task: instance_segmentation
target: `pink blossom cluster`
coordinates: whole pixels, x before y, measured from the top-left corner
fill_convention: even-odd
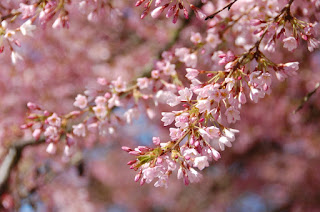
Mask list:
[[[290,76],[295,75],[299,67],[299,62],[276,63],[270,60],[262,50],[274,52],[276,41],[282,41],[284,47],[291,51],[298,47],[298,38],[307,41],[309,52],[319,47],[317,23],[307,23],[296,18],[291,12],[292,0],[281,9],[274,9],[269,11],[265,17],[254,17],[249,26],[256,29],[252,34],[253,41],[235,41],[236,45],[242,46],[244,51],[222,48],[226,41],[224,35],[229,28],[240,22],[243,16],[236,17],[226,25],[218,21],[211,22],[204,38],[200,32],[193,32],[190,39],[194,45],[192,48],[178,47],[171,51],[163,52],[163,59],[157,62],[149,77],[140,77],[130,85],[124,81],[120,77],[116,80],[109,82],[103,78],[98,79],[98,89],[87,90],[84,95],[78,94],[73,105],[81,110],[61,115],[43,110],[35,104],[29,104],[30,113],[27,124],[22,127],[32,129],[34,138],[39,139],[43,135],[48,144],[48,153],[54,153],[61,139],[65,137],[64,150],[66,156],[72,154],[70,149],[75,143],[74,137],[85,137],[89,131],[103,131],[106,127],[110,135],[114,133],[116,125],[124,122],[130,123],[141,111],[145,111],[150,119],[156,116],[154,108],[160,104],[165,104],[174,108],[167,112],[161,112],[163,125],[169,127],[170,141],[161,142],[160,137],[153,137],[154,148],[143,146],[132,148],[124,146],[123,150],[137,158],[128,162],[131,168],[138,172],[135,178],[141,184],[154,182],[155,187],[167,187],[169,176],[175,172],[178,179],[182,179],[186,185],[190,183],[197,182],[201,179],[200,171],[209,166],[209,162],[220,159],[220,151],[224,150],[225,146],[230,147],[235,140],[235,136],[239,131],[229,126],[240,120],[241,107],[250,100],[256,103],[267,94],[271,94],[271,84],[274,76],[281,81]],[[156,8],[151,12],[152,16],[157,17],[170,5],[169,11],[174,9],[174,23],[178,16],[179,10],[186,10],[181,1],[158,6],[166,2],[156,1]],[[205,70],[198,68],[205,54],[210,54],[211,62],[215,62],[214,70]],[[261,7],[250,2],[245,5],[245,16]],[[152,1],[147,1],[143,17],[149,12]],[[118,107],[123,107],[125,112],[119,116],[114,110]],[[75,120],[81,117],[81,121],[74,124]],[[138,6],[146,1],[137,1]],[[247,23],[248,19],[244,19],[243,26]],[[180,69],[185,70],[182,76]],[[143,105],[143,110],[138,105]],[[222,16],[217,19],[223,20]]]

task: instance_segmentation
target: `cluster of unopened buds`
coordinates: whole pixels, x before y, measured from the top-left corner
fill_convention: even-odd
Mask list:
[[[49,143],[47,150],[50,154],[55,152],[61,138],[65,138],[64,151],[67,156],[71,154],[71,148],[75,143],[75,137],[85,137],[88,131],[108,129],[109,134],[114,134],[116,124],[123,122],[131,123],[132,119],[137,116],[139,109],[144,108],[149,118],[153,118],[155,114],[152,108],[160,104],[166,104],[175,108],[170,111],[161,113],[163,125],[169,127],[170,140],[163,143],[159,137],[153,137],[153,143],[155,147],[140,146],[133,148],[125,146],[121,148],[136,158],[128,162],[129,167],[137,172],[134,180],[141,184],[154,182],[156,187],[168,187],[168,177],[176,171],[178,179],[183,179],[185,184],[197,182],[202,178],[199,171],[209,166],[209,162],[220,159],[220,151],[224,150],[225,146],[230,147],[235,140],[235,136],[239,131],[228,126],[240,120],[240,112],[242,105],[247,103],[249,99],[256,103],[267,94],[271,93],[272,74],[281,80],[296,73],[299,68],[299,62],[274,63],[263,54],[261,46],[267,41],[264,50],[274,51],[276,41],[282,41],[284,47],[291,51],[297,48],[299,37],[308,42],[308,49],[312,51],[319,46],[317,23],[312,24],[301,21],[292,16],[290,12],[292,1],[280,11],[276,17],[264,20],[256,19],[251,21],[251,25],[258,28],[254,33],[257,41],[246,49],[245,53],[237,54],[230,50],[218,51],[218,47],[225,41],[217,31],[212,28],[207,31],[207,37],[203,39],[201,33],[192,33],[191,41],[195,44],[194,48],[177,48],[173,51],[162,53],[163,60],[157,62],[150,78],[144,77],[139,78],[130,86],[120,78],[109,83],[103,78],[98,79],[98,88],[86,91],[85,95],[79,94],[75,99],[74,106],[80,109],[62,116],[43,110],[38,106],[31,103],[27,104],[30,110],[27,124],[21,126],[32,130],[35,139],[40,139],[42,134],[44,140]],[[184,4],[189,1],[155,1],[156,8],[151,12],[152,17],[157,17],[167,8],[167,17],[173,16],[176,23],[179,11],[183,10],[187,19],[188,14]],[[205,51],[214,52],[211,58],[215,64],[216,70],[201,70],[197,69],[200,57]],[[145,10],[142,17],[148,14],[152,1],[141,0],[136,3],[137,7],[145,2]],[[179,62],[185,71],[185,80],[180,80],[177,71]],[[114,107],[123,107],[125,112],[119,116],[114,111]],[[191,8],[199,15],[199,11],[188,3]],[[73,124],[75,120],[81,118],[81,123]],[[134,102],[134,106],[129,108],[128,102]]]
[[[197,18],[201,19],[201,20],[206,18],[206,15],[198,8],[194,5],[185,0],[176,0],[172,1],[166,0],[156,0],[154,4],[155,8],[150,13],[153,18],[157,18],[158,17],[165,11],[166,11],[166,18],[170,18],[173,17],[173,23],[176,23],[178,19],[181,10],[183,14],[186,19],[190,18],[189,17],[189,12],[187,7],[186,9],[186,6],[193,10]],[[139,6],[143,4],[145,9],[141,15],[141,19],[142,19],[149,14],[152,4],[153,0],[139,0],[136,2],[136,6]]]

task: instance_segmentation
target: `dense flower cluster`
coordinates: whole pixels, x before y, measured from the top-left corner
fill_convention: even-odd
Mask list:
[[[213,20],[209,20],[206,32],[191,32],[192,47],[178,47],[162,53],[162,59],[157,61],[149,77],[141,77],[132,82],[126,82],[120,77],[110,82],[103,78],[98,79],[97,86],[77,95],[73,104],[78,109],[64,115],[48,111],[33,103],[28,103],[29,112],[26,123],[21,128],[31,130],[35,140],[44,139],[47,143],[47,152],[55,155],[57,148],[63,146],[65,156],[71,156],[78,137],[85,137],[91,132],[114,134],[118,125],[126,122],[130,124],[143,110],[151,120],[156,116],[156,107],[161,104],[169,105],[173,110],[161,112],[163,125],[168,127],[169,141],[164,141],[159,137],[153,137],[154,147],[140,146],[133,148],[124,146],[122,149],[136,158],[127,163],[137,173],[134,179],[142,184],[154,182],[155,187],[168,187],[169,176],[175,173],[178,179],[182,179],[186,185],[190,183],[199,182],[202,176],[199,171],[209,166],[209,162],[220,159],[220,152],[226,147],[231,147],[239,130],[233,129],[232,125],[241,119],[240,112],[242,106],[251,100],[255,103],[271,93],[271,83],[276,78],[281,81],[290,76],[295,75],[299,68],[299,63],[294,61],[284,62],[273,62],[267,55],[276,51],[278,42],[289,51],[293,51],[306,40],[308,51],[313,51],[320,46],[319,35],[319,23],[313,20],[301,20],[294,15],[294,0],[288,2],[266,1],[245,1],[240,5],[231,5],[239,12],[229,11],[231,15],[217,14]],[[21,3],[15,14],[12,12],[10,16],[19,16],[26,21],[13,31],[6,20],[2,20],[0,30],[2,52],[4,48],[2,40],[7,40],[11,51],[11,59],[13,64],[22,59],[21,55],[12,48],[13,44],[20,46],[14,34],[20,31],[23,36],[32,36],[36,28],[36,18],[43,26],[55,17],[52,28],[68,27],[69,23],[68,12],[65,8],[65,1],[40,1],[29,5]],[[181,10],[186,18],[189,18],[188,6],[199,19],[205,19],[206,15],[188,1],[155,1],[154,8],[151,12],[152,0],[138,0],[136,6],[144,4],[145,9],[141,16],[142,19],[150,12],[152,17],[157,19],[165,10],[167,18],[173,17],[173,23],[177,22]],[[204,11],[214,7],[210,2],[202,1]],[[236,40],[230,40],[225,34],[238,32]],[[210,70],[199,68],[201,63],[213,64]],[[98,11],[94,9],[88,16],[88,20],[93,20]],[[90,1],[80,1],[80,8],[84,8]],[[319,8],[318,1],[310,1],[308,4]],[[102,1],[102,5],[112,7],[111,3]],[[91,2],[93,8],[100,7]],[[121,112],[117,111],[119,107],[123,108]],[[224,44],[232,44],[230,48]]]

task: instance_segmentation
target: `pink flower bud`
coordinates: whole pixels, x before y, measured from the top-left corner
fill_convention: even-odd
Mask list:
[[[179,10],[178,8],[174,15],[172,23],[173,21],[174,25],[176,23],[178,19]]]
[[[29,124],[24,124],[19,127],[22,129],[26,129],[32,127],[34,123],[27,123]]]
[[[47,147],[46,152],[50,154],[55,154],[57,149],[57,148],[55,144],[51,142],[51,144],[50,142],[48,146]]]
[[[137,151],[130,151],[129,153],[130,155],[139,156],[141,155],[141,153]]]
[[[169,9],[167,12],[166,16],[167,18],[171,17],[174,13],[176,8],[176,5],[174,5],[170,8]]]
[[[244,93],[245,92],[240,92],[238,98],[239,103],[244,104],[246,103],[246,97]]]
[[[37,104],[30,102],[29,103],[28,101],[27,106],[30,110],[39,110],[40,108]]]
[[[128,162],[127,165],[132,165],[136,163],[138,161],[136,160],[132,160]]]
[[[34,140],[39,140],[41,133],[42,132],[41,129],[35,129],[33,133],[32,132],[32,136],[36,139]]]
[[[134,150],[126,146],[122,146],[122,150],[126,151],[127,152],[133,151]]]
[[[135,5],[136,7],[141,5],[145,0],[141,0],[137,1]]]
[[[156,18],[160,16],[159,15],[163,12],[166,7],[168,7],[169,4],[167,4],[163,6],[160,6],[154,9],[151,13],[152,18]]]
[[[153,137],[152,139],[154,144],[157,146],[160,145],[160,138],[158,137]]]
[[[141,19],[145,18],[145,16],[149,13],[149,9],[151,8],[147,7],[149,8],[146,8],[143,12],[140,17]]]
[[[146,152],[150,149],[145,146],[138,146],[138,149],[142,152]]]
[[[183,8],[184,12],[184,15],[187,20],[189,17],[188,10],[187,12],[186,8]]]
[[[71,116],[77,116],[81,114],[81,111],[73,111],[69,113]]]
[[[136,182],[140,180],[141,176],[141,174],[139,172],[136,176],[135,174],[135,178],[134,181]]]

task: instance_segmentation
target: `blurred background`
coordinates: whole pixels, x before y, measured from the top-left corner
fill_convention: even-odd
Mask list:
[[[241,120],[231,127],[241,130],[232,146],[221,153],[222,158],[203,171],[203,180],[199,183],[186,186],[172,174],[168,189],[154,187],[152,183],[141,186],[134,182],[135,171],[129,169],[126,163],[133,158],[121,150],[121,146],[151,145],[153,135],[168,138],[168,128],[162,127],[160,112],[152,121],[143,114],[130,125],[118,126],[115,135],[89,135],[86,139],[77,140],[79,150],[70,158],[63,158],[62,151],[53,157],[45,152],[46,145],[33,146],[25,149],[17,167],[12,174],[10,180],[9,192],[0,197],[3,210],[24,212],[35,211],[103,211],[118,212],[151,211],[225,211],[230,212],[303,211],[320,211],[320,104],[319,91],[312,96],[302,109],[294,113],[304,97],[315,88],[320,79],[320,51],[309,53],[304,42],[293,54],[279,46],[280,51],[268,56],[276,62],[300,61],[299,74],[280,83],[274,78],[271,94],[255,104],[251,102],[242,107]],[[23,45],[18,49],[24,60],[12,66],[8,49],[0,55],[0,162],[4,157],[10,144],[21,138],[30,138],[30,133],[21,131],[19,126],[24,123],[27,102],[34,102],[49,110],[64,114],[74,109],[73,104],[75,96],[95,86],[97,77],[113,80],[120,76],[129,82],[152,68],[160,52],[172,39],[178,28],[183,27],[175,46],[191,46],[190,35],[194,31],[204,34],[206,30],[206,25],[192,18],[190,22],[180,21],[175,25],[165,19],[156,20],[146,17],[142,22],[140,18],[141,8],[136,8],[124,1],[115,1],[113,6],[119,10],[106,8],[90,22],[86,16],[94,10],[94,5],[89,6],[82,15],[76,5],[70,5],[70,29],[53,30],[50,25],[37,29],[34,37],[18,37]],[[210,70],[214,65],[204,59],[198,63],[203,69]],[[168,107],[159,105],[158,111],[168,111]],[[4,4],[16,4],[13,2],[4,0]],[[186,74],[181,67],[181,75]]]

